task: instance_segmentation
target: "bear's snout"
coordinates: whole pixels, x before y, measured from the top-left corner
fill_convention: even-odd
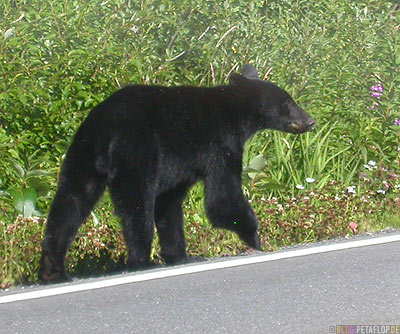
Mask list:
[[[298,120],[289,124],[288,127],[289,131],[296,134],[301,133],[303,133],[312,130],[316,123],[316,120],[308,116],[306,120]]]

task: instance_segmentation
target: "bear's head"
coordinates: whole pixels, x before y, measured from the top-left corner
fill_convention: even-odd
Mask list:
[[[250,64],[246,64],[243,69],[242,75],[235,73],[230,76],[230,80],[231,84],[239,87],[247,91],[252,99],[253,111],[257,113],[260,128],[267,128],[297,134],[309,131],[314,127],[316,121],[306,113],[303,109],[299,107],[285,90],[268,81],[261,80],[255,67]]]

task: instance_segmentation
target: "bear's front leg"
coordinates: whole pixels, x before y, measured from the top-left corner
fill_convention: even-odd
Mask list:
[[[245,243],[252,248],[261,251],[259,238],[257,233],[258,223],[257,219],[245,196],[243,195],[241,185],[241,168],[232,169],[226,164],[218,168],[218,166],[209,174],[205,180],[205,204],[207,216],[215,227],[222,228],[236,232]]]

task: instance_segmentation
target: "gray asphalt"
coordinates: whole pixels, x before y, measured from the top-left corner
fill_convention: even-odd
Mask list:
[[[93,290],[5,304],[0,304],[0,333],[159,333],[337,333],[335,325],[395,324],[400,325],[400,241],[386,244],[343,250],[217,270]]]

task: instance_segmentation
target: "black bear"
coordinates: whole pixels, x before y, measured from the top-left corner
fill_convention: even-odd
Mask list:
[[[312,129],[316,121],[306,114],[293,100],[286,91],[269,82],[261,80],[254,66],[246,64],[241,75],[232,73],[229,85],[207,88],[187,86],[174,87],[130,85],[119,90],[93,109],[78,130],[66,155],[61,172],[57,191],[48,216],[39,275],[43,282],[64,280],[66,276],[64,265],[65,255],[80,226],[85,220],[107,186],[110,191],[116,211],[122,222],[124,238],[128,248],[127,268],[139,268],[150,264],[149,258],[155,225],[160,238],[161,255],[167,265],[189,261],[184,237],[182,204],[187,190],[199,179],[205,184],[205,204],[207,216],[214,226],[234,231],[246,244],[255,249],[261,249],[257,233],[258,223],[255,215],[241,189],[242,157],[243,148],[247,139],[260,129],[273,129],[298,134]]]

